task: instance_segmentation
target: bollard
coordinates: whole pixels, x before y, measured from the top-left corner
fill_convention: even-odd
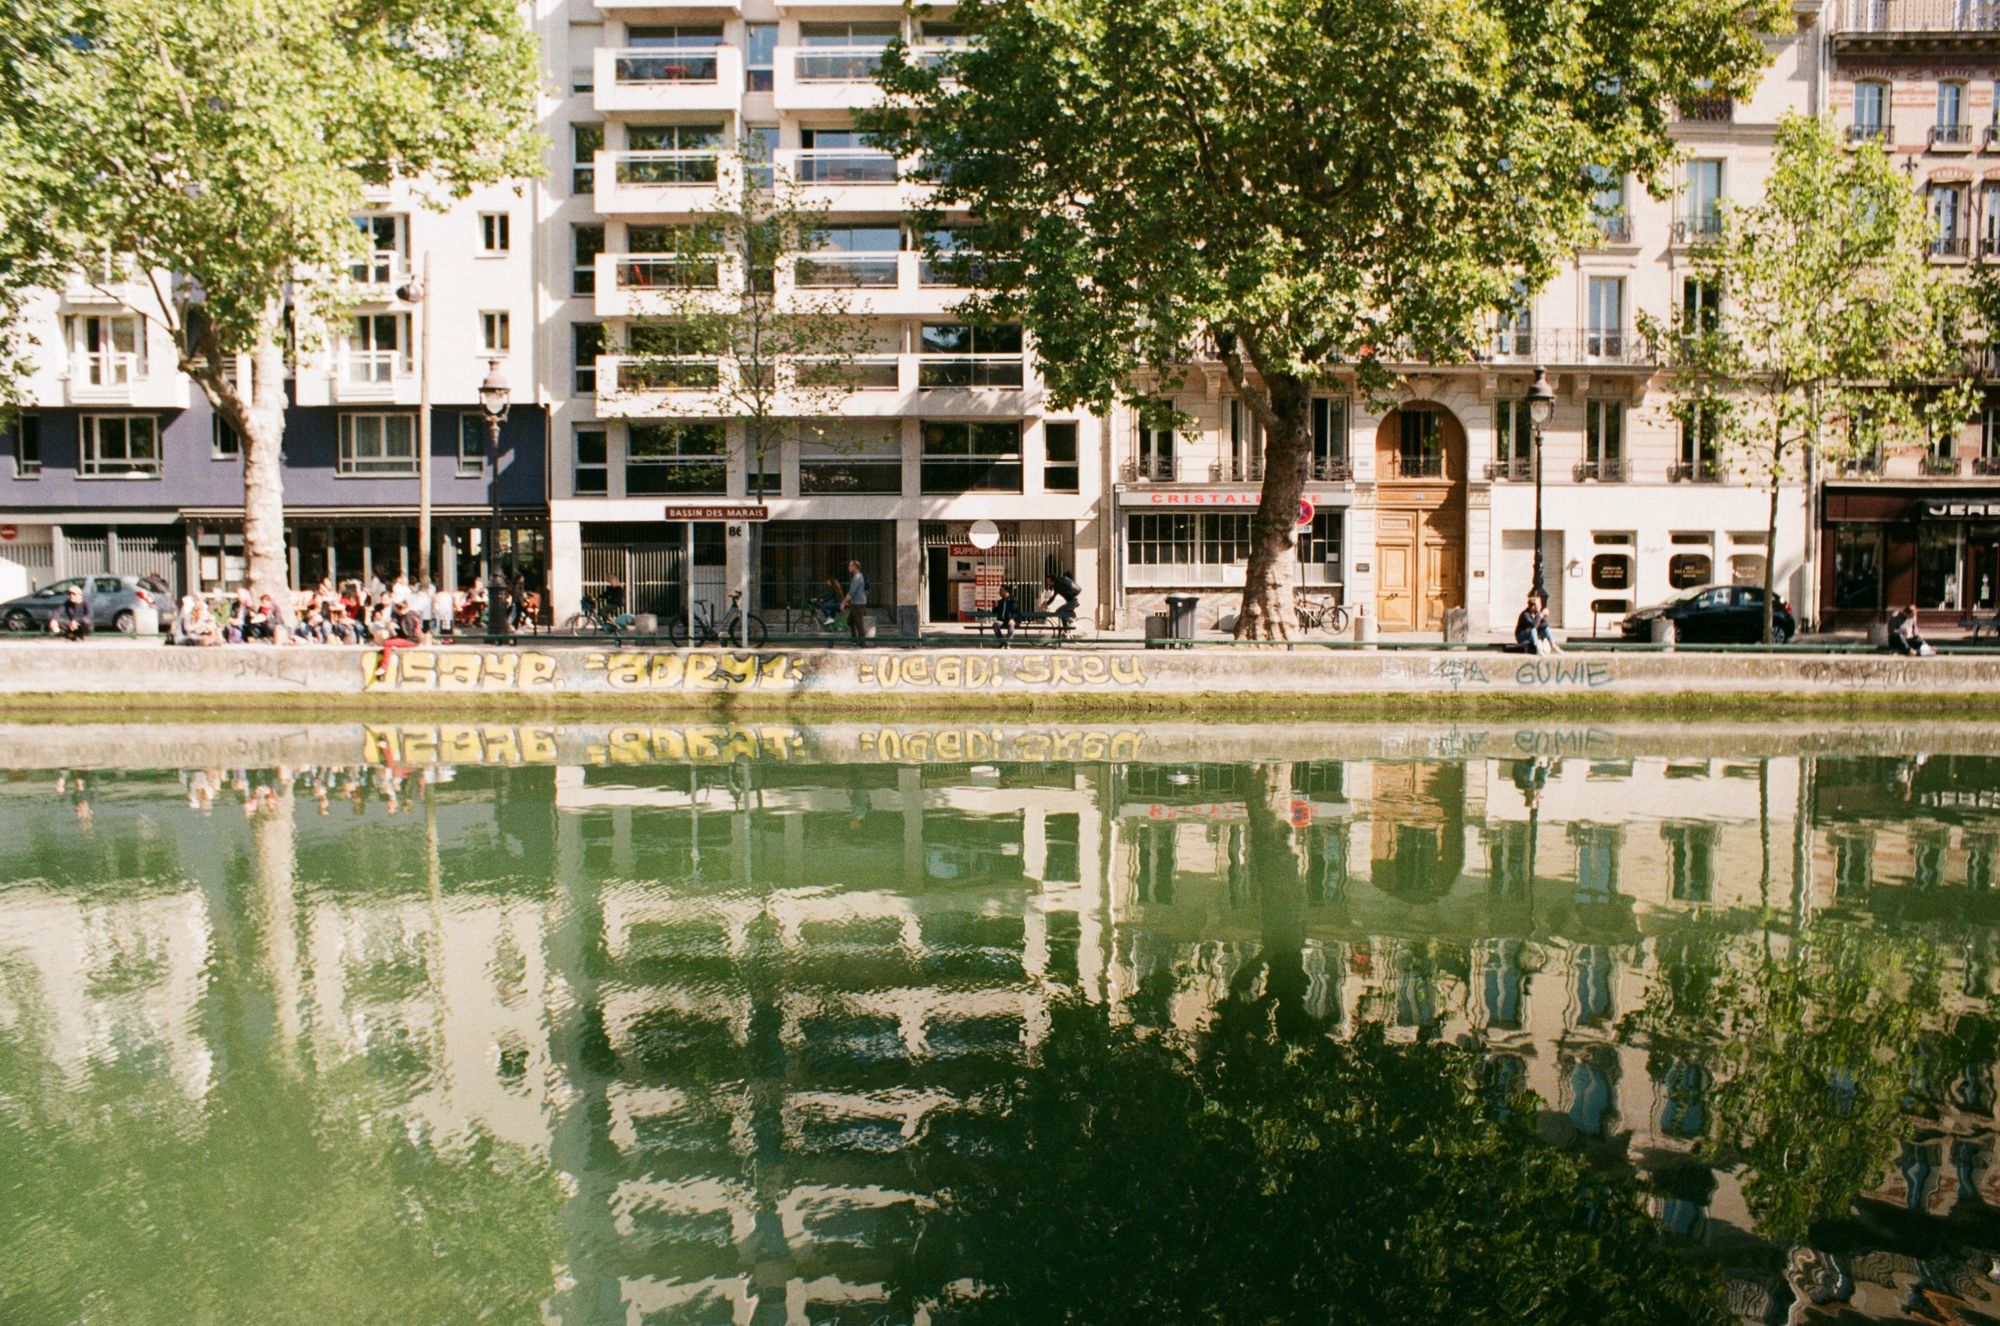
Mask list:
[[[1671,651],[1676,643],[1676,629],[1673,620],[1664,616],[1651,620],[1651,643],[1665,646]]]
[[[154,639],[160,634],[160,612],[156,605],[144,603],[136,603],[132,609],[133,619],[133,634],[140,639]]]
[[[1867,629],[1867,642],[1871,647],[1880,648],[1887,648],[1889,644],[1889,630],[1887,624],[1883,622],[1876,622],[1869,625]]]
[[[1358,644],[1373,646],[1377,640],[1377,624],[1368,603],[1362,603],[1356,608],[1353,620],[1353,639]]]
[[[657,615],[650,613],[641,613],[633,616],[631,630],[635,633],[641,635],[653,635],[658,633],[659,626]]]

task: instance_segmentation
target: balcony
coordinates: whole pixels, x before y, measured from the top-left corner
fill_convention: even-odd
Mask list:
[[[1210,464],[1209,477],[1211,483],[1261,484],[1264,474],[1261,458],[1253,459],[1238,458],[1226,462],[1218,461]]]
[[[1928,133],[1928,145],[1931,150],[1945,152],[1968,152],[1973,149],[1976,139],[1974,126],[1969,123],[1941,123],[1930,126]]]
[[[1883,458],[1880,452],[1872,452],[1867,454],[1839,457],[1832,463],[1837,478],[1879,478],[1883,470]]]
[[[1876,52],[1899,51],[1914,53],[2000,49],[2000,4],[1992,0],[1844,0],[1840,23],[1833,35],[1836,51]]]
[[[952,389],[1021,389],[1025,383],[1025,366],[1023,358],[1019,354],[968,355],[917,355],[919,390]]]
[[[1970,238],[1964,235],[1942,235],[1929,242],[1928,253],[1932,258],[1945,260],[1962,261],[1968,257],[1970,250]]]
[[[1711,458],[1698,461],[1683,461],[1668,466],[1667,476],[1669,483],[1689,483],[1718,484],[1724,482],[1727,476],[1726,467],[1718,460]]]
[[[1733,99],[1726,96],[1704,96],[1692,98],[1678,106],[1678,119],[1685,123],[1716,123],[1725,124],[1733,122]]]
[[[1723,233],[1723,219],[1720,209],[1710,208],[1687,213],[1674,222],[1672,236],[1675,244],[1693,244],[1714,241]]]
[[[1344,457],[1324,457],[1316,456],[1308,459],[1306,469],[1307,482],[1350,482],[1353,478],[1352,462]]]
[[[1959,460],[1954,456],[1926,452],[1919,457],[1919,473],[1926,477],[1956,477],[1959,472]]]
[[[726,413],[717,393],[724,381],[725,365],[713,356],[598,355],[596,376],[598,412],[607,417],[711,417]]]
[[[1528,456],[1513,456],[1491,462],[1484,468],[1488,481],[1509,482],[1524,482],[1533,480],[1533,469],[1532,458]]]
[[[331,404],[372,403],[413,403],[416,383],[413,366],[407,354],[399,349],[342,349],[337,353],[328,388]]]
[[[714,209],[721,204],[724,192],[735,186],[740,168],[735,160],[715,148],[699,149],[601,151],[594,156],[594,210],[607,215],[682,214]]]
[[[1120,480],[1127,483],[1172,483],[1181,481],[1179,458],[1172,456],[1151,456],[1125,460],[1120,467]]]
[[[901,316],[945,313],[966,296],[964,288],[925,281],[926,264],[916,251],[853,253],[823,251],[796,256],[788,273],[781,268],[777,284],[782,303],[790,307],[835,305],[856,316]]]
[[[1866,143],[1875,143],[1886,148],[1895,143],[1893,125],[1886,121],[1870,121],[1851,124],[1847,131],[1847,140],[1850,145],[1858,145]]]
[[[77,407],[106,406],[134,408],[187,409],[191,400],[188,380],[177,372],[149,374],[141,356],[132,351],[97,351],[75,354],[64,382],[63,404]]]
[[[899,161],[889,153],[864,149],[785,149],[778,154],[779,163],[803,188],[808,206],[835,213],[875,213],[903,211],[916,205],[923,193],[919,186],[899,182]]]
[[[741,10],[740,0],[674,0],[672,8],[676,10],[692,10],[704,15],[722,16],[739,14]],[[598,9],[604,13],[622,15],[633,10],[656,11],[662,7],[661,0],[595,0]]]
[[[875,81],[885,51],[881,45],[780,47],[775,52],[773,103],[779,111],[864,109],[881,105],[882,91]]]
[[[698,111],[734,112],[739,105],[744,85],[741,50],[730,45],[709,49],[601,48],[594,52],[594,105],[603,113]]]
[[[1378,479],[1391,481],[1442,480],[1446,477],[1444,457],[1442,451],[1418,455],[1407,455],[1399,451],[1390,451],[1382,454],[1378,467]]]
[[[1632,242],[1633,230],[1631,217],[1628,211],[1621,210],[1615,213],[1599,215],[1596,220],[1601,236],[1606,243],[1615,244],[1624,244]]]
[[[777,365],[776,414],[787,417],[891,418],[921,413],[933,417],[1017,416],[1033,405],[1024,393],[1027,366],[1020,356],[959,357],[875,354],[846,359],[827,357],[786,358]],[[734,391],[742,371],[733,361],[702,357],[675,357],[613,353],[597,357],[597,411],[605,418],[716,417],[738,409],[719,400],[718,391]]]
[[[2000,476],[2000,456],[1982,456],[1971,459],[1971,473],[1978,477],[1993,477]]]
[[[1573,482],[1621,483],[1628,481],[1630,476],[1630,461],[1624,458],[1584,459],[1572,468]]]
[[[1540,364],[1549,366],[1599,364],[1645,366],[1654,362],[1651,347],[1638,335],[1621,331],[1593,331],[1553,330],[1526,332],[1516,330],[1497,333],[1488,362],[1529,367]]]

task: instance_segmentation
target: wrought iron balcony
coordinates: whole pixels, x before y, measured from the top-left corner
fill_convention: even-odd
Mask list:
[[[1887,121],[1857,122],[1849,126],[1847,136],[1850,144],[1857,144],[1873,142],[1886,146],[1894,142],[1893,125]]]
[[[1591,481],[1607,483],[1624,482],[1629,479],[1630,461],[1624,458],[1603,458],[1582,460],[1573,469],[1573,480],[1579,483]]]
[[[1527,456],[1514,456],[1489,463],[1486,468],[1486,475],[1490,481],[1530,481],[1533,477],[1532,459]]]
[[[1928,143],[1933,148],[1948,148],[1970,149],[1975,142],[1974,127],[1969,123],[1933,124],[1928,131]]]
[[[1667,477],[1672,483],[1721,483],[1726,477],[1726,468],[1717,460],[1710,458],[1695,462],[1678,462],[1669,466]]]
[[[1962,235],[1940,236],[1930,242],[1929,252],[1932,257],[1950,259],[1963,259],[1968,256],[1970,248],[1969,236]]]
[[[1614,213],[1600,214],[1596,219],[1599,230],[1606,242],[1613,243],[1630,243],[1633,235],[1631,216],[1628,211],[1621,210]]]
[[[1855,37],[1872,36],[2000,33],[2000,4],[1992,0],[1847,0],[1838,35]]]
[[[1733,121],[1733,99],[1726,96],[1705,96],[1692,98],[1678,106],[1678,118],[1685,122],[1714,123],[1728,123]]]
[[[1127,460],[1121,467],[1121,479],[1126,482],[1178,482],[1180,478],[1178,458],[1169,456],[1153,456]]]

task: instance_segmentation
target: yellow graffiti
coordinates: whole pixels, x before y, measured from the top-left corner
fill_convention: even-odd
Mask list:
[[[560,686],[556,656],[536,651],[486,651],[444,652],[420,649],[394,650],[384,659],[371,652],[361,655],[365,690],[457,692],[528,692],[553,690]]]
[[[777,726],[704,725],[683,727],[623,726],[610,729],[602,742],[592,742],[584,750],[587,761],[594,764],[633,765],[660,762],[729,762],[738,758],[787,760],[796,757],[804,747],[803,733],[797,728]]]
[[[803,664],[798,658],[785,654],[766,655],[707,652],[590,652],[584,658],[585,673],[602,673],[610,690],[740,691],[745,690],[785,691],[795,689],[803,678]]]
[[[1146,679],[1139,659],[1127,654],[1102,655],[1092,654],[1046,653],[996,657],[979,654],[897,655],[859,660],[859,679],[863,685],[877,685],[884,689],[921,688],[957,691],[972,691],[1022,687],[1059,689],[1066,686],[1143,685]]]
[[[416,766],[497,764],[502,765],[547,765],[557,763],[558,749],[555,729],[548,727],[503,725],[370,725],[364,729],[364,761],[370,764]]]
[[[803,665],[795,656],[701,652],[591,652],[583,656],[583,679],[575,677],[576,657],[530,650],[452,651],[408,649],[392,651],[386,659],[372,652],[361,655],[365,691],[422,692],[547,693],[565,688],[562,659],[569,658],[571,687],[600,674],[611,690],[691,691],[796,690],[804,675]]]
[[[1010,732],[999,729],[956,728],[943,730],[883,728],[859,734],[858,743],[862,758],[891,763],[958,763],[974,760],[1033,763],[1127,761],[1139,757],[1145,736],[1137,731],[1093,731],[1089,730]]]

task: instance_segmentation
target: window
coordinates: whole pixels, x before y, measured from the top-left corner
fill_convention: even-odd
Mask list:
[[[1021,328],[1016,324],[982,326],[960,323],[924,323],[920,332],[919,388],[1018,387],[1023,386],[1023,345]]]
[[[1712,557],[1706,552],[1680,552],[1670,556],[1668,566],[1668,582],[1671,589],[1680,590],[1697,588],[1708,584],[1713,578]]]
[[[1935,121],[1930,136],[1932,146],[1965,146],[1971,144],[1971,130],[1966,114],[1965,84],[1954,81],[1946,81],[1938,83]]]
[[[1251,512],[1190,512],[1186,513],[1134,513],[1128,516],[1127,535],[1128,560],[1134,566],[1189,567],[1235,567],[1247,561],[1251,540]]]
[[[109,387],[124,386],[145,376],[143,331],[139,319],[131,316],[95,315],[69,318],[73,356],[72,380],[88,387]]]
[[[1684,336],[1696,336],[1719,331],[1721,324],[1721,289],[1719,283],[1694,276],[1687,276],[1683,281],[1682,304],[1682,324]]]
[[[1494,444],[1494,460],[1496,477],[1520,479],[1530,477],[1533,452],[1533,425],[1527,402],[1521,399],[1502,399],[1495,402]]]
[[[14,475],[18,480],[39,478],[42,470],[41,419],[39,415],[23,413],[16,416],[7,432],[12,441]]]
[[[350,266],[350,277],[355,283],[373,285],[391,285],[397,283],[404,266],[403,257],[407,250],[407,220],[403,215],[382,214],[354,218],[362,237],[363,257]]]
[[[1170,427],[1154,427],[1142,421],[1136,425],[1136,441],[1133,477],[1141,480],[1171,482],[1178,477],[1174,430]],[[1162,407],[1167,409],[1167,403],[1162,402]]]
[[[573,359],[573,392],[578,395],[593,395],[597,389],[597,357],[606,352],[607,342],[606,329],[603,323],[572,323]]]
[[[240,434],[220,412],[212,414],[211,457],[216,460],[237,460],[242,456],[242,440]]]
[[[1883,535],[1880,527],[1842,523],[1833,526],[1834,564],[1834,604],[1837,609],[1879,610],[1883,605],[1882,575],[1883,561]]]
[[[1963,562],[1963,524],[1926,522],[1918,526],[1915,603],[1922,609],[1956,610],[1962,607],[1960,572]]]
[[[681,83],[716,84],[719,80],[719,59],[715,51],[724,41],[721,25],[671,25],[667,26],[630,26],[627,31],[628,50],[615,56],[615,80],[621,84],[662,84]]]
[[[1713,401],[1697,401],[1687,406],[1680,417],[1679,461],[1675,478],[1697,481],[1718,478],[1721,473],[1721,404]]]
[[[571,125],[572,159],[572,194],[580,196],[593,193],[595,186],[595,155],[605,147],[604,126],[600,123]]]
[[[1586,430],[1585,476],[1605,481],[1615,481],[1624,478],[1623,423],[1626,410],[1622,402],[1592,399],[1585,402]]]
[[[458,429],[456,455],[457,461],[456,469],[458,478],[477,477],[484,473],[487,445],[487,421],[482,413],[463,413],[458,416]]]
[[[1593,357],[1620,357],[1623,352],[1623,317],[1625,282],[1623,277],[1593,277],[1588,280],[1588,325],[1586,352]]]
[[[896,177],[896,158],[879,148],[872,136],[858,129],[808,129],[801,129],[802,152],[797,161],[797,175],[800,182],[827,184],[892,184]]]
[[[799,438],[799,492],[803,495],[836,494],[900,494],[902,490],[902,446],[900,425],[894,421],[855,421],[833,422],[817,433]]]
[[[1981,215],[1980,254],[1985,257],[2000,256],[2000,181],[1990,181],[1983,185],[1981,199]]]
[[[1017,422],[924,421],[921,425],[922,450],[921,491],[927,495],[950,495],[974,491],[1022,492],[1021,425]]]
[[[800,50],[796,56],[796,78],[802,82],[865,82],[873,79],[879,71],[882,51],[901,34],[900,24],[892,21],[802,22],[799,28]]]
[[[1399,412],[1398,450],[1395,454],[1395,478],[1444,478],[1443,422],[1441,413],[1434,409],[1405,406]]]
[[[895,287],[898,282],[898,266],[903,234],[897,225],[828,225],[819,232],[814,252],[798,257],[794,270],[795,285],[812,288],[851,287]]]
[[[1944,257],[1963,257],[1967,252],[1965,217],[1967,186],[1957,183],[1933,183],[1928,190],[1929,211],[1937,232],[1930,249],[1933,255]]]
[[[745,142],[750,180],[753,187],[768,189],[774,186],[774,165],[779,150],[780,136],[779,126],[774,124],[751,124],[745,127]]]
[[[478,218],[480,231],[480,252],[486,255],[497,255],[507,253],[511,247],[510,216],[506,213],[481,213]]]
[[[1297,545],[1297,556],[1302,569],[1302,577],[1307,583],[1320,584],[1339,583],[1341,579],[1342,547],[1344,524],[1343,513],[1336,510],[1316,511],[1312,524],[1301,533]]]
[[[768,92],[773,89],[774,79],[775,54],[778,37],[778,25],[770,23],[752,23],[746,25],[746,54],[745,59],[747,90],[751,92]]]
[[[1671,896],[1676,901],[1702,903],[1711,902],[1716,876],[1715,865],[1717,830],[1713,824],[1671,825],[1662,826],[1662,835],[1668,850]]]
[[[86,416],[81,420],[83,449],[80,472],[85,477],[157,477],[162,472],[157,420],[151,416],[130,416]]]
[[[1854,118],[1850,138],[1855,141],[1871,141],[1886,140],[1888,127],[1886,112],[1888,104],[1888,86],[1884,81],[1866,80],[1855,83]]]
[[[1713,237],[1720,234],[1722,228],[1723,162],[1718,159],[1694,159],[1686,164],[1684,231],[1687,237],[1696,239]]]
[[[634,423],[629,428],[625,475],[625,491],[628,496],[659,495],[673,493],[721,494],[726,491],[726,448],[721,425],[710,423]]]
[[[985,275],[979,264],[972,230],[965,226],[943,226],[912,235],[914,245],[925,254],[921,262],[919,274],[920,284],[926,286],[956,287],[981,284]]]
[[[721,124],[630,125],[625,133],[630,154],[617,162],[619,184],[663,186],[712,184],[717,181],[720,146],[724,137]]]
[[[405,314],[371,314],[356,316],[351,323],[344,356],[346,364],[345,380],[351,384],[384,384],[392,382],[407,366],[404,361],[407,339],[404,334]]]
[[[1349,475],[1348,448],[1348,400],[1344,397],[1314,397],[1310,404],[1312,439],[1312,452],[1308,462],[1308,480],[1344,481]]]
[[[578,427],[573,434],[573,492],[578,496],[601,496],[607,493],[607,433],[601,426]]]
[[[1504,356],[1526,356],[1534,353],[1532,298],[1524,282],[1516,281],[1514,285],[1509,306],[1501,310],[1496,325],[1496,338],[1494,354]]]
[[[510,316],[507,311],[481,311],[480,317],[482,349],[489,354],[507,354],[511,349]]]
[[[414,475],[417,469],[415,416],[410,414],[379,414],[342,414],[339,419],[339,444],[337,473],[343,476]]]
[[[605,227],[601,224],[572,226],[573,269],[572,274],[572,294],[578,296],[592,295],[595,291],[595,258],[605,251]]]
[[[1607,240],[1622,242],[1631,239],[1630,219],[1627,210],[1624,175],[1611,172],[1605,167],[1593,165],[1587,169],[1595,188],[1591,206],[1601,232]]]
[[[1263,475],[1264,446],[1261,421],[1249,405],[1239,400],[1231,400],[1229,410],[1229,422],[1231,454],[1228,481],[1236,483],[1260,483]]]
[[[1044,490],[1053,493],[1077,493],[1080,489],[1080,476],[1078,446],[1079,424],[1067,421],[1053,421],[1044,423],[1043,432],[1045,456]]]

